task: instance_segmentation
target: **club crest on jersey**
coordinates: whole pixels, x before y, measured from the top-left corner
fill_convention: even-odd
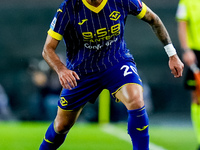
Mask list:
[[[121,16],[120,12],[116,11],[114,11],[109,15],[110,19],[110,20],[117,21],[120,17]]]
[[[63,97],[62,96],[60,102],[62,106],[67,106],[68,105],[68,101]]]

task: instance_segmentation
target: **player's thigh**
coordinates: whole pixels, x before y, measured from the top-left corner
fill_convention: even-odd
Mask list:
[[[138,73],[136,65],[133,61],[126,61],[116,64],[112,69],[111,67],[107,73],[106,71],[105,79],[109,82],[106,82],[104,79],[102,83],[107,83],[106,88],[108,89],[117,100],[117,101],[121,101],[126,107],[127,109],[132,110],[130,109],[135,109],[143,107],[144,103],[143,100],[143,94],[142,81]]]
[[[130,83],[125,85],[115,94],[117,95],[115,95],[117,99],[118,99],[125,105],[128,110],[137,109],[138,109],[144,106],[143,95],[143,89],[141,85],[132,83]]]
[[[56,114],[55,123],[55,128],[57,132],[62,133],[67,131],[70,130],[70,129],[74,124],[79,116],[83,108],[83,106],[77,109],[72,111],[64,110],[58,107],[57,116]]]

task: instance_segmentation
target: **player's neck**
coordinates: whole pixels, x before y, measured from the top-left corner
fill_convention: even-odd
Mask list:
[[[89,4],[95,7],[98,7],[101,3],[103,0],[86,0]]]

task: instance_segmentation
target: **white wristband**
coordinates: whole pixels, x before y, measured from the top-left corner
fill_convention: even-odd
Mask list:
[[[167,44],[169,45],[164,46],[164,48],[169,58],[170,57],[174,55],[177,54],[176,51],[176,50],[172,44]]]

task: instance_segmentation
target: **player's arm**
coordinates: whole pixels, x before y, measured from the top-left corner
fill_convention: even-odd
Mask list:
[[[80,80],[79,79],[79,76],[73,71],[66,68],[66,67],[61,61],[57,54],[56,55],[55,51],[59,43],[59,41],[53,38],[49,35],[47,35],[46,41],[44,46],[42,54],[43,58],[44,58],[51,68],[55,70],[59,77],[60,82],[63,87],[64,88],[69,89],[73,88],[78,85],[77,84],[76,79]]]
[[[187,22],[185,21],[180,21],[182,20],[178,21],[178,35],[180,44],[182,49],[184,53],[183,54],[183,61],[184,61],[186,65],[190,66],[196,62],[196,57],[194,53],[189,47],[187,43]]]
[[[147,7],[146,9],[147,9],[145,14],[142,20],[148,23],[152,28],[154,32],[158,38],[163,44],[165,47],[165,49],[169,57],[169,67],[171,71],[171,72],[174,76],[175,77],[181,77],[182,75],[183,70],[184,66],[180,59],[179,58],[176,53],[176,51],[173,46],[169,35],[164,25],[161,20],[151,9]]]

